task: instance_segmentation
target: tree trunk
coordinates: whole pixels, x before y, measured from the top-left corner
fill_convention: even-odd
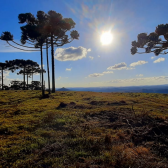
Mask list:
[[[33,82],[33,67],[32,69],[32,84]],[[32,86],[32,91],[33,89],[33,84]]]
[[[25,65],[24,67],[24,91],[25,89]]]
[[[47,64],[48,78],[48,83],[49,95],[51,93],[50,90],[50,79],[49,66],[48,53],[48,41],[46,39],[46,54],[47,60]]]
[[[2,91],[3,89],[3,66],[2,68]]]
[[[27,91],[28,89],[28,72],[27,74]]]
[[[54,60],[54,50],[53,39],[53,35],[51,35],[51,50],[52,64],[52,93],[55,93],[55,73]]]
[[[40,83],[42,83],[41,78],[41,70],[40,73]]]
[[[42,43],[40,47],[41,53],[41,66],[42,74],[41,72],[42,76],[42,97],[44,97],[44,93],[43,82],[43,61],[42,48]]]

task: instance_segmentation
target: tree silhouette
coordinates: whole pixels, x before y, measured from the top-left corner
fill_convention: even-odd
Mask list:
[[[161,24],[156,27],[155,32],[153,32],[148,35],[146,34],[148,33],[142,33],[138,34],[137,39],[137,41],[133,41],[132,43],[131,54],[133,55],[137,53],[141,54],[144,53],[149,53],[154,52],[155,56],[158,56],[160,54],[167,54],[168,52],[166,51],[168,48],[168,24]],[[145,50],[144,52],[138,52],[138,48],[146,49]],[[163,39],[159,37],[161,36],[164,36],[165,40],[161,40]]]
[[[32,69],[32,66],[29,66],[25,69],[25,74],[27,74],[27,89],[28,87],[28,77],[31,77],[30,75],[32,75],[32,81],[33,83],[33,74],[36,73],[34,74],[39,73],[40,73],[40,81],[42,84],[41,78],[42,74],[41,76],[42,72],[42,71],[38,66],[37,69],[34,65]],[[24,76],[24,71],[22,70],[21,70],[16,74],[20,75],[18,74],[23,74]],[[46,71],[47,70],[43,69],[43,73],[46,73]]]
[[[43,61],[42,50],[43,44],[45,40],[45,38],[41,33],[42,26],[43,24],[40,19],[42,18],[38,17],[36,20],[35,17],[30,13],[26,13],[24,14],[20,14],[18,17],[20,22],[18,23],[27,23],[26,25],[21,27],[22,32],[21,41],[22,44],[20,44],[14,41],[13,39],[13,35],[9,32],[3,32],[0,38],[1,40],[5,40],[9,45],[17,49],[25,51],[41,51],[41,63],[43,66]],[[32,47],[23,45],[27,42],[30,45],[34,46]],[[20,47],[17,47],[11,44],[10,42],[11,42]],[[42,94],[44,97],[44,91],[42,88]],[[28,50],[24,48],[29,48]],[[42,77],[43,79],[43,75],[42,73]],[[35,50],[31,49],[34,48]],[[40,50],[38,49],[39,47],[40,49]],[[42,66],[41,68],[43,68]],[[43,80],[42,81],[43,83]]]
[[[11,84],[10,83],[10,88],[14,89],[15,90],[19,90],[21,87],[23,82],[22,81],[18,81],[15,80],[10,82]]]
[[[43,45],[45,42],[46,37],[44,33],[43,35],[43,29],[45,22],[45,17],[43,13],[41,12],[37,12],[37,18],[34,17],[31,13],[19,14],[19,16],[18,17],[20,22],[18,23],[27,23],[27,24],[21,27],[22,34],[21,39],[21,43],[24,44],[28,41],[32,43],[33,42],[35,43],[35,47],[38,48],[40,48],[41,60],[42,78],[42,86],[43,86],[43,54],[42,49],[43,49]],[[42,88],[42,96],[44,96],[44,91],[43,87]]]
[[[32,73],[31,72],[30,66],[26,68],[25,72],[25,74],[23,70],[20,70],[17,74],[17,75],[21,74],[25,75],[23,74],[27,75],[27,91],[28,89],[28,76],[30,78]]]
[[[46,22],[45,31],[50,40],[51,48],[52,66],[52,91],[54,94],[55,90],[55,74],[54,57],[54,46],[58,47],[71,42],[75,39],[78,39],[79,37],[79,33],[75,30],[71,31],[70,33],[70,37],[69,39],[67,34],[66,36],[66,32],[70,30],[75,27],[75,22],[70,18],[63,18],[61,14],[51,10],[48,13],[48,18]]]
[[[3,32],[0,38],[1,40],[5,40],[9,45],[17,49],[19,49],[25,51],[40,51],[41,55],[41,59],[42,79],[42,87],[43,85],[43,59],[42,50],[46,42],[46,46],[47,52],[46,50],[47,62],[48,77],[49,91],[50,89],[50,79],[49,72],[48,53],[48,49],[51,44],[52,69],[52,92],[55,92],[55,77],[54,56],[54,46],[59,47],[71,42],[75,39],[79,39],[79,34],[76,30],[72,30],[70,33],[70,37],[65,33],[71,30],[71,29],[75,27],[75,22],[70,18],[63,18],[62,15],[54,11],[50,10],[47,15],[42,11],[38,11],[37,14],[37,18],[36,18],[30,13],[19,14],[18,18],[20,24],[25,24],[26,22],[26,25],[22,26],[21,29],[22,33],[21,40],[21,44],[18,43],[13,40],[13,35],[9,32]],[[27,43],[33,46],[25,46],[26,42]],[[42,96],[44,96],[44,91],[42,88]],[[11,44],[12,41],[17,47]],[[25,74],[24,76],[24,82],[25,80]],[[27,48],[29,49],[24,49]]]
[[[2,84],[1,85],[3,91],[3,72],[6,68],[7,70],[7,64],[5,63],[0,62],[0,66],[1,74],[1,78]]]
[[[22,72],[24,80],[24,91],[25,89],[25,84],[26,84],[25,80],[25,76],[27,68],[28,67],[33,66],[39,68],[39,67],[38,63],[31,60],[16,59],[15,60],[7,61],[6,62],[8,66],[8,70],[12,71],[13,72],[19,69],[23,71],[20,72]]]
[[[40,90],[41,88],[41,82],[37,81],[32,81],[32,84],[31,82],[33,90]]]

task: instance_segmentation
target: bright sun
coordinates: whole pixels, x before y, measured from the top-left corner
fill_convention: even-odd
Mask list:
[[[111,43],[113,39],[113,37],[111,33],[109,32],[103,32],[100,39],[102,44],[103,45],[107,45]]]

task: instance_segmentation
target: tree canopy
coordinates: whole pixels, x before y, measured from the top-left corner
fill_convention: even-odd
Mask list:
[[[168,24],[161,24],[156,27],[155,32],[149,33],[151,34],[143,33],[138,34],[137,39],[137,41],[132,41],[132,43],[131,54],[133,55],[137,53],[141,54],[142,53],[149,53],[153,52],[157,57],[160,54],[167,54],[168,52],[166,51],[168,48]],[[138,48],[142,49],[146,50],[142,52],[138,52]],[[164,39],[161,38],[165,37],[164,38]],[[162,36],[164,37],[161,37]]]

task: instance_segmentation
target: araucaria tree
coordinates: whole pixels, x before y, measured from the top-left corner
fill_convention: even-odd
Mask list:
[[[16,60],[6,61],[6,62],[8,69],[9,70],[13,72],[16,70],[19,70],[20,68],[21,73],[22,71],[24,82],[24,91],[25,89],[25,84],[26,84],[25,80],[25,76],[27,73],[27,71],[28,67],[32,67],[32,66],[37,68],[38,70],[39,68],[39,67],[38,63],[31,60],[15,59]]]
[[[54,94],[55,90],[55,74],[54,57],[54,46],[58,47],[63,46],[63,45],[71,42],[75,39],[77,39],[79,38],[79,34],[76,30],[72,30],[70,33],[70,37],[67,37],[69,36],[65,33],[75,27],[75,22],[70,18],[63,18],[61,14],[51,10],[48,13],[47,18],[46,25],[45,23],[44,31],[48,37],[48,43],[52,44],[51,45],[51,49],[52,67],[52,91]]]
[[[21,27],[22,34],[21,39],[21,43],[24,44],[29,41],[30,43],[34,43],[36,48],[40,48],[41,57],[41,61],[42,77],[42,96],[44,96],[43,81],[44,81],[43,78],[43,45],[45,42],[46,37],[44,33],[43,35],[43,29],[45,22],[45,16],[40,12],[37,13],[37,18],[36,18],[30,13],[20,14],[18,17],[20,22],[18,23],[27,23],[26,25]]]
[[[155,32],[150,33],[149,35],[146,33],[142,33],[138,34],[137,39],[137,41],[133,41],[132,43],[131,54],[133,55],[137,53],[141,54],[144,53],[149,53],[154,52],[155,56],[158,56],[160,54],[167,54],[168,52],[166,51],[168,48],[168,24],[161,24],[156,27]],[[138,52],[138,48],[142,49],[146,50],[142,52]],[[160,36],[164,36],[164,40],[161,38],[160,37]]]
[[[42,81],[42,87],[43,85],[43,51],[43,46],[46,46],[47,52],[46,50],[47,60],[48,80],[49,88],[50,91],[50,79],[49,72],[48,53],[48,49],[51,45],[52,70],[52,91],[54,94],[55,90],[55,77],[54,56],[54,47],[60,47],[66,44],[71,42],[75,39],[79,39],[79,33],[75,30],[70,31],[72,29],[75,27],[75,22],[70,18],[63,18],[62,15],[56,12],[51,10],[46,14],[42,11],[38,11],[37,14],[37,18],[36,18],[30,13],[19,14],[18,19],[19,17],[19,23],[21,24],[25,24],[25,25],[21,27],[22,34],[21,39],[21,43],[23,44],[19,44],[13,40],[13,35],[9,32],[3,32],[3,33],[0,38],[1,40],[5,40],[9,45],[15,48],[26,51],[40,51],[41,55],[41,59]],[[17,47],[11,44],[10,42],[11,42],[20,47]],[[44,91],[42,88],[42,94],[44,97]],[[66,33],[70,30],[69,36]],[[25,45],[26,43],[30,44],[26,47]],[[41,50],[35,50],[39,48]],[[29,48],[27,49],[24,48]]]

